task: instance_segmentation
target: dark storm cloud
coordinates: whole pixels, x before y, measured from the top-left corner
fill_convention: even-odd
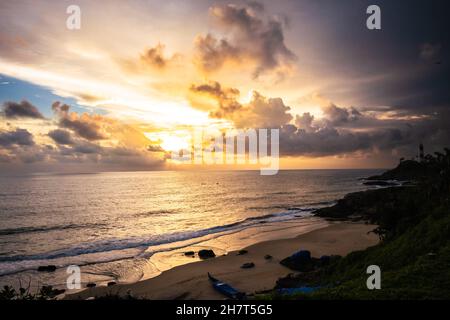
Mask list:
[[[325,79],[329,75],[340,79],[325,85],[320,89],[322,94],[336,101],[350,101],[354,104],[374,109],[380,106],[389,106],[392,112],[398,111],[410,115],[430,115],[448,107],[450,100],[450,91],[448,85],[450,78],[450,40],[448,30],[448,12],[450,12],[450,2],[443,0],[428,1],[412,0],[380,0],[375,3],[369,0],[357,0],[339,1],[327,0],[317,1],[299,1],[290,3],[288,10],[293,14],[307,12],[301,21],[292,20],[293,29],[300,30],[306,25],[309,29],[317,31],[313,40],[307,43],[309,49],[317,54],[317,61],[311,61],[321,68],[314,69]],[[376,3],[381,9],[381,30],[370,30],[366,29],[367,7]]]
[[[366,133],[361,133],[341,132],[334,128],[328,127],[319,128],[314,131],[298,130],[294,125],[287,125],[280,129],[280,154],[286,156],[296,156],[300,155],[307,156],[321,156],[342,154],[368,150],[372,145],[372,140],[370,135]]]
[[[221,68],[226,61],[230,60],[239,62],[240,58],[240,50],[236,47],[231,44],[225,39],[218,39],[210,34],[205,35],[207,36],[198,36],[195,41],[195,46],[197,53],[197,62],[201,69],[208,72],[215,71]]]
[[[299,130],[300,129],[305,130],[303,131],[309,132],[314,131],[313,123],[314,117],[308,111],[307,113],[303,113],[303,115],[296,115],[295,122],[295,123]]]
[[[94,123],[88,123],[77,119],[63,118],[60,121],[60,126],[64,128],[70,129],[77,133],[79,136],[89,140],[98,140],[106,138],[100,131],[99,126]]]
[[[70,113],[70,106],[63,104],[56,102],[52,104],[52,108],[59,118],[59,122],[58,125],[62,128],[73,130],[77,135],[88,140],[99,140],[107,138],[102,131],[100,125],[96,120],[101,118],[100,116],[96,117],[92,117],[85,115],[80,116],[74,113]]]
[[[249,5],[241,7],[231,4],[227,5],[213,6],[210,10],[210,15],[219,28],[225,33],[224,37],[218,38],[210,34],[203,36],[198,36],[195,43],[197,54],[197,62],[202,69],[206,71],[214,71],[221,68],[225,62],[230,61],[237,63],[241,63],[251,59],[256,65],[253,75],[256,77],[265,72],[277,69],[278,67],[290,65],[296,58],[295,54],[286,46],[283,28],[283,23],[273,17],[264,18],[264,7],[254,2]]]
[[[76,153],[87,154],[100,154],[104,151],[102,147],[96,144],[87,142],[80,142],[73,146],[72,151]]]
[[[445,112],[440,116],[432,116],[414,117],[393,113],[391,118],[385,114],[391,109],[386,107],[380,114],[363,108],[349,107],[341,107],[332,102],[325,103],[322,107],[322,117],[316,119],[312,114],[306,113],[296,116],[292,125],[293,116],[289,113],[290,108],[285,106],[281,98],[266,98],[256,92],[248,104],[238,103],[239,93],[237,89],[223,87],[219,82],[211,82],[203,84],[191,86],[190,91],[200,95],[206,95],[214,99],[218,103],[209,114],[214,118],[231,120],[237,128],[280,128],[280,155],[285,156],[324,156],[360,153],[369,154],[373,152],[401,153],[407,156],[414,154],[418,144],[423,142],[431,149],[437,150],[449,144],[450,138],[449,112]]]
[[[54,130],[53,130],[48,133],[49,137],[50,137],[58,144],[66,145],[70,145],[74,144],[74,142],[69,131],[64,130],[60,129],[56,129]]]
[[[57,101],[52,104],[52,110],[56,113],[61,115],[65,115],[69,112],[70,108],[70,106],[66,104],[62,104],[58,101]]]
[[[338,126],[343,124],[347,124],[358,120],[362,116],[360,112],[356,108],[352,107],[348,109],[346,108],[341,108],[331,103],[331,104],[322,108],[324,115],[325,120],[329,122],[333,126]]]
[[[8,101],[3,104],[3,113],[5,117],[9,119],[22,118],[44,119],[43,115],[39,111],[36,107],[29,102],[24,100],[19,103],[10,101]]]
[[[59,160],[60,163],[68,164],[71,163],[80,163],[87,164],[92,163],[103,168],[116,169],[124,168],[128,169],[131,168],[138,169],[161,168],[164,164],[165,159],[156,157],[147,157],[149,152],[145,150],[141,150],[131,149],[124,146],[112,147],[101,147],[100,145],[86,141],[77,141],[74,145],[69,147],[65,146],[59,146],[58,152],[53,155],[54,158]]]
[[[32,146],[35,144],[33,139],[33,135],[27,130],[18,128],[13,131],[0,131],[0,146],[5,148],[17,146]]]
[[[48,144],[35,144],[31,133],[24,129],[18,129],[6,131],[0,131],[0,161],[3,166],[14,166],[26,163],[34,163],[34,166],[43,166],[50,165],[62,166],[73,165],[75,169],[81,166],[86,167],[93,166],[97,169],[99,165],[106,170],[142,169],[161,168],[165,162],[164,150],[159,147],[158,153],[149,151],[156,151],[156,146],[152,146],[143,133],[134,127],[109,117],[92,114],[78,114],[70,111],[70,106],[56,102],[51,106],[55,114],[58,128],[48,131],[47,136],[55,142],[56,146]],[[96,138],[105,136],[108,135],[103,145],[98,142]]]
[[[405,127],[401,129],[397,128],[392,128],[362,132],[325,127],[318,128],[314,131],[299,130],[293,126],[288,125],[283,127],[280,134],[280,151],[282,155],[323,156],[350,154],[358,152],[370,153],[376,151],[387,151],[391,152],[396,148],[400,148],[412,145],[414,149],[421,141],[411,128]]]
[[[419,143],[423,143],[432,150],[438,150],[448,145],[450,138],[450,129],[448,115],[444,117],[435,117],[404,119],[380,119],[352,108],[344,108],[334,106],[324,110],[324,117],[316,120],[311,114],[307,113],[296,117],[295,125],[287,124],[281,127],[280,134],[280,151],[282,155],[324,156],[346,154],[357,152],[369,153],[373,152],[402,153],[407,156],[414,155]]]

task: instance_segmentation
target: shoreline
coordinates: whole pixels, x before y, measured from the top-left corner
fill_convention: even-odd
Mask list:
[[[216,258],[248,247],[263,242],[274,240],[294,238],[299,235],[303,234],[326,227],[330,224],[328,220],[321,218],[312,216],[288,220],[268,223],[257,225],[226,233],[210,238],[206,237],[192,244],[183,245],[179,245],[166,251],[158,251],[149,258],[149,263],[151,266],[139,281],[147,280],[155,277],[166,271],[182,265],[205,261],[197,256],[187,256],[183,253],[190,251],[198,252],[203,249],[211,249],[216,253]],[[158,250],[165,245],[150,247],[149,250]],[[173,246],[174,242],[169,245]]]
[[[213,289],[206,275],[209,272],[241,291],[251,294],[273,289],[277,279],[294,272],[286,267],[282,266],[279,261],[302,249],[311,251],[312,256],[317,257],[324,255],[340,255],[344,256],[353,251],[362,250],[377,244],[379,240],[375,234],[369,232],[377,226],[363,223],[345,222],[329,222],[325,225],[309,230],[301,234],[293,234],[291,229],[289,234],[281,232],[274,238],[270,240],[263,240],[250,245],[237,247],[238,241],[234,245],[236,250],[230,251],[225,255],[220,255],[215,258],[193,262],[176,266],[171,266],[155,277],[129,284],[118,284],[111,287],[103,286],[84,290],[74,293],[67,293],[64,299],[84,299],[112,294],[123,295],[131,293],[133,297],[139,298],[160,300],[165,299],[209,299],[220,300],[226,298]],[[256,267],[249,269],[241,269],[241,264],[252,261]],[[237,254],[237,249],[246,249],[248,253],[241,255]],[[267,260],[263,257],[268,254],[274,258]],[[182,252],[178,252],[175,256],[180,257]],[[212,248],[211,244],[203,243]],[[188,247],[181,250],[189,251]],[[153,261],[157,261],[158,257],[155,257]]]
[[[66,295],[82,291],[88,283],[95,283],[97,287],[106,286],[110,281],[121,285],[132,284],[155,277],[168,270],[181,265],[203,261],[197,256],[185,256],[183,252],[190,251],[197,252],[202,249],[213,249],[218,256],[264,241],[285,238],[291,238],[309,231],[325,227],[329,224],[324,218],[312,216],[279,221],[262,223],[236,230],[227,231],[217,234],[211,234],[181,241],[151,246],[136,256],[117,260],[92,262],[81,265],[82,289],[66,291]],[[58,266],[55,272],[39,272],[34,269],[26,270],[15,273],[0,276],[0,285],[12,285],[19,288],[21,281],[29,281],[31,289],[37,292],[43,283],[57,289],[66,289],[66,267]]]

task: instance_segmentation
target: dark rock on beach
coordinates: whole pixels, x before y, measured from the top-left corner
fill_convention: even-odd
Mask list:
[[[183,255],[188,256],[195,256],[195,252],[193,251],[188,251],[183,253],[185,254]]]
[[[56,266],[54,265],[48,265],[46,266],[39,266],[37,270],[37,271],[42,272],[54,272],[56,270]]]
[[[248,269],[256,267],[254,266],[256,265],[252,262],[247,262],[249,263],[245,263],[240,267],[243,269]]]
[[[311,256],[310,251],[306,250],[301,250],[284,259],[280,261],[280,265],[281,264],[293,270],[307,272],[305,271],[310,271],[314,269],[315,263],[316,263],[318,259],[315,259],[311,258]]]
[[[110,281],[112,282],[108,282],[107,285],[108,287],[116,285],[116,282],[114,281]]]
[[[216,256],[213,250],[211,250],[203,249],[198,252],[198,256],[202,259],[214,258]]]
[[[238,254],[236,255],[243,255],[248,253],[248,251],[246,250],[242,250],[238,251]]]
[[[96,287],[96,284],[94,283],[87,283],[86,287],[88,288],[92,288]]]

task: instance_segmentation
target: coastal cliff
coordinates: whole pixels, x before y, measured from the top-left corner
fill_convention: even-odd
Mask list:
[[[276,289],[285,288],[314,287],[319,289],[307,294],[303,293],[281,295],[275,290],[272,297],[290,299],[448,299],[450,295],[450,234],[450,150],[445,148],[445,153],[436,153],[435,156],[428,155],[422,162],[408,161],[401,162],[397,168],[388,171],[378,176],[367,178],[371,180],[394,180],[409,181],[408,186],[392,187],[349,194],[330,207],[317,210],[315,215],[331,219],[345,219],[365,221],[380,226],[373,231],[383,240],[379,244],[362,251],[354,252],[343,258],[334,260],[327,266],[313,272],[298,273],[279,280]],[[381,268],[381,290],[368,290],[366,283],[367,277],[366,270],[369,265],[376,265]]]

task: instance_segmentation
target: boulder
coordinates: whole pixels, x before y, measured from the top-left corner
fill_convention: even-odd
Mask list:
[[[214,258],[216,256],[213,250],[211,250],[203,249],[198,252],[198,256],[202,259]]]
[[[304,272],[313,270],[316,263],[318,259],[313,259],[312,260],[310,251],[306,250],[301,250],[286,258],[280,261],[280,265],[281,264],[293,270],[300,271]]]
[[[311,259],[311,255],[310,251],[306,250],[300,250],[292,255],[291,258],[299,262],[309,262]]]
[[[39,266],[37,270],[37,271],[42,272],[54,272],[56,270],[56,266],[54,265],[48,265],[46,266]]]
[[[244,263],[241,267],[241,268],[246,269],[252,268],[256,266],[255,265],[253,262],[247,262],[249,263]]]

